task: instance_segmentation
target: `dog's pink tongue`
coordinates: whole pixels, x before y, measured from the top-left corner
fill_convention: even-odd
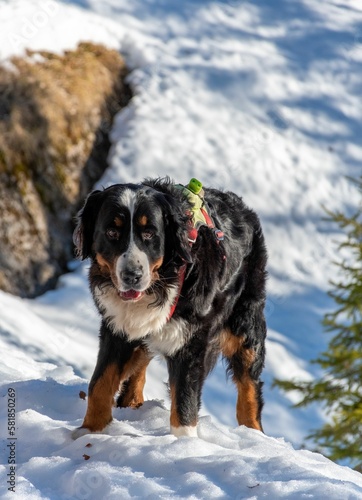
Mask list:
[[[142,294],[142,292],[134,290],[128,290],[128,291],[120,293],[121,297],[126,300],[134,300],[139,298]]]

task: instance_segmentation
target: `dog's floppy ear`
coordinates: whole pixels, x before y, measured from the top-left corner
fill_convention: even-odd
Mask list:
[[[103,191],[96,190],[89,194],[84,205],[77,215],[77,224],[73,234],[73,241],[76,248],[76,255],[83,260],[91,256],[92,250],[93,238],[96,220],[103,200]]]
[[[166,249],[170,249],[184,261],[188,263],[192,263],[191,248],[188,238],[188,233],[190,225],[190,217],[187,213],[188,206],[181,199],[175,198],[171,195],[167,193],[159,193],[158,198],[163,209],[164,214],[166,243]]]

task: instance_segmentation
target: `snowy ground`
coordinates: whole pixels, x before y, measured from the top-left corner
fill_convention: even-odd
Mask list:
[[[136,94],[130,106],[118,115],[112,135],[111,165],[100,184],[141,180],[146,176],[168,175],[185,184],[192,175],[209,185],[235,190],[260,214],[269,247],[268,354],[264,375],[266,402],[263,421],[266,435],[235,426],[233,385],[226,382],[222,363],[216,368],[206,385],[198,439],[176,439],[168,434],[168,402],[164,385],[167,375],[161,360],[152,364],[146,386],[147,402],[141,410],[115,410],[115,420],[104,435],[85,436],[73,443],[69,431],[81,422],[86,404],[77,394],[86,388],[97,354],[98,320],[87,291],[86,265],[74,265],[74,271],[61,279],[58,288],[34,301],[18,299],[0,292],[1,395],[0,422],[1,433],[0,490],[2,498],[58,499],[143,498],[253,499],[262,498],[362,498],[362,476],[308,451],[295,451],[284,439],[299,448],[309,430],[327,418],[319,407],[296,411],[289,408],[290,399],[270,387],[273,377],[313,377],[315,368],[308,363],[327,343],[319,323],[325,311],[334,306],[325,294],[335,269],[330,262],[337,257],[335,228],[323,220],[322,204],[331,209],[352,210],[360,200],[344,175],[359,175],[362,161],[360,79],[362,60],[362,7],[357,0],[295,0],[210,2],[206,0],[175,2],[163,0],[81,0],[74,2],[0,0],[0,61],[27,47],[60,51],[86,39],[121,49],[133,69],[130,79]],[[14,388],[16,407],[16,495],[7,491],[11,449],[7,427],[7,403]]]

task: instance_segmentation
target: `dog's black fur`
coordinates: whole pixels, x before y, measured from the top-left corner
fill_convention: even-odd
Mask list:
[[[224,241],[217,241],[212,229],[205,225],[199,228],[196,242],[191,246],[188,240],[190,225],[190,203],[182,191],[176,188],[169,179],[145,180],[142,184],[119,184],[90,194],[80,214],[75,240],[80,255],[83,259],[91,257],[89,280],[94,299],[102,317],[98,361],[89,387],[88,408],[82,427],[76,431],[75,436],[88,432],[100,431],[111,421],[114,396],[118,390],[117,406],[138,406],[143,403],[143,388],[147,364],[155,352],[163,354],[167,361],[171,399],[171,430],[176,435],[195,435],[202,388],[205,378],[214,365],[220,353],[226,358],[228,369],[238,389],[237,414],[238,423],[261,430],[262,384],[259,378],[264,364],[266,328],[264,316],[267,253],[259,219],[236,194],[212,189],[205,189],[205,200],[216,227],[224,231]],[[180,281],[180,270],[186,266],[185,277],[172,318],[167,317]],[[149,277],[148,287],[144,291],[139,282]],[[133,322],[142,317],[142,322],[133,331]],[[150,269],[144,268],[147,260]]]

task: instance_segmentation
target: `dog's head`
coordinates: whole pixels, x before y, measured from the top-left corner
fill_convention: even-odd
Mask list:
[[[191,262],[191,257],[187,234],[188,228],[187,203],[169,182],[164,183],[158,182],[137,185],[133,184],[116,184],[102,191],[95,191],[90,194],[78,216],[78,223],[74,233],[74,241],[79,256],[83,259],[91,257],[99,269],[101,276],[115,287],[122,300],[138,300],[159,280],[163,270],[170,266],[176,266],[184,261]]]

